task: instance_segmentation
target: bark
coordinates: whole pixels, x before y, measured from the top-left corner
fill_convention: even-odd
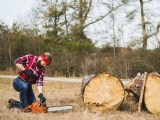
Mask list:
[[[125,90],[130,93],[130,92],[136,97],[137,101],[139,100],[141,92],[142,85],[143,85],[144,76],[142,73],[142,76],[139,72],[136,77],[134,79],[127,83],[126,87],[125,85]]]
[[[147,47],[147,38],[148,40],[146,33],[145,26],[146,28],[145,23],[144,15],[143,4],[143,0],[140,0],[141,16],[142,28],[142,32],[143,44],[143,48],[146,49]]]

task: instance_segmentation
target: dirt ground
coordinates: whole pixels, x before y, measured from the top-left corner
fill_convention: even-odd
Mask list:
[[[45,120],[43,119],[52,120],[54,119],[59,120],[110,120],[131,120],[135,119],[138,120],[159,120],[160,118],[160,114],[157,115],[148,113],[147,110],[142,110],[140,114],[137,113],[137,106],[135,103],[125,100],[122,104],[117,111],[110,111],[106,113],[99,113],[101,112],[94,113],[88,112],[90,111],[85,112],[86,108],[86,107],[81,96],[79,96],[81,87],[81,83],[58,82],[56,81],[45,81],[44,84],[44,96],[46,97],[47,101],[47,106],[55,106],[68,105],[72,105],[74,109],[70,110],[61,112],[37,114],[28,113],[24,113],[19,110],[15,109],[10,110],[6,108],[8,99],[11,98],[18,100],[19,98],[19,94],[13,89],[12,84],[13,79],[4,79],[0,78],[0,95],[1,93],[0,102],[0,120]],[[38,93],[36,85],[32,85],[36,95],[37,97]]]

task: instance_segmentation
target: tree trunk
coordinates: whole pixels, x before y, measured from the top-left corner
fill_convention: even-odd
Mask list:
[[[84,103],[87,103],[88,109],[93,112],[99,111],[104,112],[105,112],[109,110],[115,110],[119,107],[123,100],[125,95],[124,88],[122,82],[122,81],[115,77],[110,74],[102,73],[104,74],[99,74],[86,77],[83,80],[82,84],[82,88],[81,92],[83,96]]]
[[[159,93],[160,85],[160,75],[155,73],[152,73],[148,75],[146,80],[145,87],[144,98],[144,102],[148,111],[151,113],[158,114],[156,113],[160,113],[160,91]]]
[[[143,4],[143,0],[140,0],[141,16],[142,26],[142,31],[143,45],[143,49],[146,49],[147,47],[147,38],[148,40],[146,33],[146,31],[145,26],[146,28],[144,16]]]

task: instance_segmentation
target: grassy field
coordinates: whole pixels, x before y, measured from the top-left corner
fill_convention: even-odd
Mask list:
[[[73,109],[68,111],[63,112],[49,113],[40,114],[24,113],[19,110],[15,109],[10,110],[6,108],[8,99],[11,98],[18,100],[16,99],[20,98],[18,97],[18,93],[13,89],[12,84],[13,79],[4,79],[0,78],[0,95],[1,93],[0,102],[0,120],[45,120],[43,119],[50,120],[134,120],[132,119],[141,120],[159,120],[160,118],[160,114],[156,115],[148,113],[145,109],[139,115],[137,112],[137,105],[129,101],[123,101],[125,102],[121,105],[119,110],[115,111],[111,111],[107,113],[90,113],[89,111],[85,112],[85,106],[83,102],[81,97],[79,95],[81,87],[81,83],[71,83],[65,82],[45,81],[44,84],[44,94],[47,99],[47,104],[48,108],[50,106],[73,105]],[[38,95],[38,93],[36,85],[34,85],[33,88],[34,90],[36,95]]]

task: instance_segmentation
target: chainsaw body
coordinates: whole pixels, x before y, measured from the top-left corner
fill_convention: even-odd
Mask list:
[[[46,103],[39,103],[41,102],[37,100],[37,101],[32,103],[32,104],[27,107],[23,109],[23,112],[26,112],[31,111],[33,113],[46,113],[47,111]]]
[[[35,113],[42,113],[51,112],[62,111],[72,109],[73,107],[69,105],[65,106],[58,106],[46,107],[46,103],[40,103],[40,101],[36,100],[38,101],[34,102],[30,105],[22,110],[24,112],[32,111],[30,112]]]

